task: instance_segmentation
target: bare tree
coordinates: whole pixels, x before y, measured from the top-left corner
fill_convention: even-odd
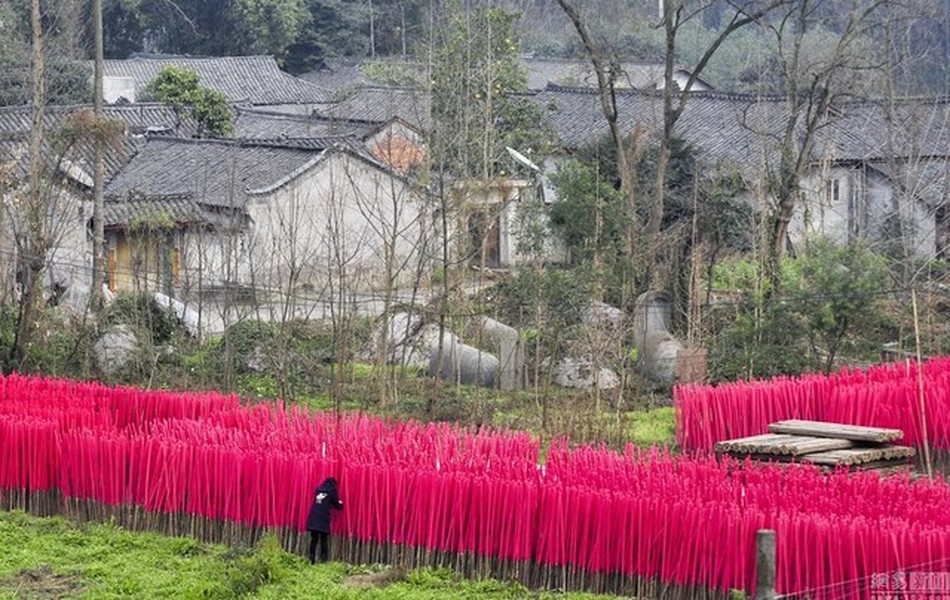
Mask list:
[[[678,39],[684,26],[700,18],[712,5],[706,2],[688,3],[683,0],[668,0],[662,3],[662,20],[665,36],[663,102],[663,129],[658,137],[659,149],[651,200],[644,230],[647,239],[641,241],[637,232],[642,226],[637,222],[637,194],[634,171],[642,155],[644,142],[639,128],[632,132],[632,148],[628,148],[625,133],[621,131],[617,104],[616,83],[623,73],[615,46],[606,41],[599,42],[578,9],[568,0],[557,0],[560,6],[572,23],[581,40],[595,73],[602,110],[615,146],[621,184],[627,203],[627,212],[631,221],[627,235],[627,246],[631,256],[642,256],[638,242],[644,241],[649,252],[645,258],[656,268],[661,247],[660,230],[664,214],[667,172],[671,145],[677,123],[685,108],[689,96],[707,65],[727,39],[738,30],[761,19],[788,0],[771,0],[767,2],[745,2],[733,5],[729,20],[714,37],[690,71],[686,81],[681,87],[674,78],[678,56]]]
[[[664,213],[665,184],[670,153],[670,145],[674,135],[677,122],[682,115],[691,92],[710,61],[728,38],[741,28],[760,21],[780,6],[788,4],[790,0],[771,0],[767,2],[752,1],[732,4],[732,10],[729,20],[719,31],[706,48],[696,64],[691,67],[687,80],[681,87],[674,79],[677,57],[678,39],[683,28],[687,23],[699,18],[712,6],[704,1],[690,7],[685,0],[664,0],[663,5],[663,24],[665,36],[663,103],[663,130],[659,140],[659,153],[652,199],[647,224],[647,233],[651,249],[655,254],[660,246],[659,236]]]
[[[381,314],[374,352],[375,374],[379,404],[385,407],[396,390],[392,380],[395,371],[388,368],[395,358],[390,355],[390,335],[395,333],[391,319],[394,305],[398,301],[414,305],[430,268],[432,245],[431,217],[423,200],[426,196],[417,186],[392,170],[367,172],[366,166],[357,161],[350,160],[345,166],[345,173],[350,182],[358,211],[372,235],[371,246],[378,272],[374,278],[374,296],[381,298]],[[384,143],[392,145],[395,139],[390,134]],[[408,290],[408,297],[402,297],[400,290]],[[406,338],[411,331],[402,331],[401,335]],[[405,327],[410,328],[411,320],[406,320]],[[386,155],[394,156],[392,150]]]
[[[828,17],[824,9],[829,8],[825,0],[804,0],[792,4],[785,13],[765,26],[773,33],[779,53],[787,88],[784,124],[775,139],[778,155],[767,176],[769,193],[775,199],[770,211],[765,265],[769,280],[774,290],[780,287],[780,263],[788,242],[788,229],[798,202],[803,178],[815,159],[814,150],[818,134],[829,122],[829,112],[835,103],[853,95],[857,71],[877,67],[877,58],[863,45],[880,27],[880,21],[874,18],[889,0],[866,2],[850,1],[839,7],[851,10],[836,10],[834,14],[839,15],[836,34],[827,45],[817,51],[805,45],[806,34]]]
[[[32,333],[42,285],[42,274],[45,264],[48,245],[45,234],[43,215],[43,195],[42,180],[44,155],[45,65],[43,18],[40,0],[31,0],[30,8],[32,40],[31,65],[32,89],[31,130],[29,150],[29,174],[25,214],[25,235],[16,235],[18,274],[21,293],[15,338],[9,354],[9,365],[12,369],[25,367],[26,352]]]
[[[896,261],[895,278],[903,285],[908,285],[920,274],[913,258],[921,254],[923,239],[933,239],[934,256],[943,257],[948,243],[947,237],[946,206],[948,202],[948,169],[938,157],[943,149],[932,145],[933,141],[943,139],[950,128],[950,113],[943,98],[909,97],[906,74],[926,70],[927,51],[920,52],[915,25],[922,20],[935,21],[941,19],[940,9],[926,1],[888,2],[877,15],[882,21],[885,68],[881,70],[881,84],[886,94],[880,103],[886,135],[886,169],[892,179],[891,210],[886,224],[887,244],[881,249]],[[933,215],[931,227],[921,227],[920,205]]]
[[[557,0],[560,6],[572,23],[581,40],[595,73],[601,108],[608,125],[615,148],[617,164],[621,185],[627,205],[628,224],[626,237],[628,251],[632,259],[640,254],[637,251],[640,225],[636,217],[637,205],[637,196],[634,169],[642,153],[642,143],[639,129],[634,133],[632,141],[634,156],[631,156],[631,148],[627,147],[626,135],[620,130],[616,88],[617,81],[623,74],[619,59],[615,51],[607,44],[598,44],[582,16],[575,6],[568,0]],[[598,202],[595,209],[595,239],[599,239],[603,224],[602,208]],[[595,252],[593,259],[593,269],[600,271],[601,263],[599,252]],[[602,292],[599,288],[595,293],[597,300],[602,300]]]

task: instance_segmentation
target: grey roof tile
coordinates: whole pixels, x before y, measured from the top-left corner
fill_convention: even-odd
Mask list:
[[[120,198],[134,191],[149,197],[159,195],[190,195],[199,205],[242,209],[251,196],[278,188],[321,160],[326,148],[290,148],[278,143],[218,140],[198,140],[167,138],[152,138],[117,176],[107,186],[106,193]]]
[[[812,152],[812,160],[859,161],[882,160],[890,156],[905,158],[932,156],[950,156],[950,101],[943,99],[929,102],[910,101],[898,103],[891,112],[893,124],[889,125],[886,110],[877,102],[852,102],[839,105],[819,127]],[[730,162],[747,173],[761,172],[763,166],[778,164],[778,142],[782,139],[788,116],[787,100],[783,98],[750,96],[717,92],[694,92],[689,96],[676,128],[684,139],[701,151],[708,162]],[[533,102],[541,108],[563,147],[568,150],[577,149],[610,134],[594,89],[551,86],[533,97]],[[645,135],[657,137],[662,129],[662,94],[628,90],[616,92],[621,130],[630,134],[638,125]]]
[[[121,120],[126,125],[128,133],[137,134],[144,134],[148,129],[171,130],[179,130],[179,120],[173,109],[166,105],[158,103],[142,103],[140,104],[108,105],[103,108],[104,115],[109,118]],[[26,133],[30,131],[32,122],[31,108],[27,106],[0,107],[0,133]],[[49,131],[61,126],[67,117],[79,111],[93,109],[91,105],[52,105],[44,107],[44,127]]]
[[[430,103],[428,94],[423,91],[408,88],[366,87],[355,90],[343,100],[325,105],[318,110],[318,114],[326,118],[375,122],[386,122],[394,118],[398,118],[419,129],[427,129],[430,117]]]
[[[301,104],[325,102],[327,98],[327,91],[314,84],[281,71],[275,59],[270,56],[186,57],[149,57],[142,56],[121,60],[105,60],[105,75],[109,77],[122,77],[134,79],[137,98],[142,96],[149,81],[155,77],[161,69],[167,66],[174,66],[191,70],[198,74],[202,85],[219,91],[224,94],[231,103],[245,103],[255,105]]]
[[[147,196],[137,193],[130,193],[121,197],[112,196],[106,197],[104,204],[104,222],[106,227],[127,227],[141,219],[159,216],[169,219],[177,224],[187,224],[204,223],[208,221],[206,214],[194,201],[191,194],[170,194]]]
[[[342,119],[335,119],[318,116],[293,115],[285,113],[239,108],[235,110],[234,130],[233,135],[235,138],[268,139],[322,137],[348,135],[363,138],[379,130],[380,123]]]
[[[162,104],[145,103],[130,105],[111,105],[103,108],[106,118],[117,119],[125,124],[126,135],[120,143],[108,146],[106,150],[106,175],[109,180],[134,156],[138,142],[135,138],[151,133],[160,132],[188,135],[192,132],[186,124],[180,124],[172,108]],[[94,146],[88,142],[65,148],[55,142],[58,130],[66,123],[68,118],[80,111],[92,111],[92,105],[71,105],[67,106],[47,106],[44,110],[44,127],[46,131],[44,153],[47,168],[63,170],[65,161],[81,181],[93,173],[94,157]],[[29,138],[32,121],[31,107],[1,107],[0,112],[0,162],[14,160],[21,161],[17,168],[20,175],[25,175],[27,169]]]
[[[322,65],[312,71],[301,75],[302,78],[328,90],[337,90],[354,87],[374,85],[372,81],[364,75],[364,67],[369,63],[370,59],[350,57],[329,57],[322,60]],[[376,59],[404,65],[408,68],[413,68],[412,63],[395,59]]]
[[[90,188],[94,171],[95,150],[93,142],[84,142],[63,146],[46,138],[43,145],[44,167],[48,173],[55,171],[66,175],[79,185]],[[0,132],[0,163],[13,162],[16,176],[25,180],[28,174],[30,139],[28,134],[15,133],[11,134]],[[116,175],[134,155],[140,141],[129,137],[124,137],[117,143],[108,145],[105,154],[105,168],[106,182]]]

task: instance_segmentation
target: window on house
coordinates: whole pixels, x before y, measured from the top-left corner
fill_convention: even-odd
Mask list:
[[[830,204],[838,202],[840,197],[840,181],[837,179],[830,179],[825,181],[825,199],[826,203]]]

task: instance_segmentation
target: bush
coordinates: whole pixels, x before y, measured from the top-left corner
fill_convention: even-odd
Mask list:
[[[84,326],[83,322],[66,317],[55,309],[44,309],[38,314],[33,338],[26,349],[27,361],[18,368],[29,371],[54,376],[83,378],[89,375],[90,353],[89,348],[92,338],[90,327]],[[13,305],[0,306],[0,369],[5,370],[10,367],[7,362],[15,338],[17,322],[17,307]]]
[[[719,268],[714,276],[714,286],[740,292],[737,305],[726,307],[732,314],[724,328],[711,344],[710,375],[713,381],[792,375],[814,370],[831,371],[842,354],[858,360],[877,360],[888,329],[883,300],[888,284],[884,259],[861,244],[839,247],[825,240],[811,242],[801,257],[784,259],[782,266],[782,281],[779,290],[770,290],[753,262],[743,261]]]
[[[103,317],[103,323],[105,327],[121,324],[125,324],[134,328],[137,333],[146,335],[147,339],[154,345],[164,344],[171,340],[178,327],[177,318],[167,309],[159,305],[152,296],[146,293],[137,294],[119,294],[113,304],[108,307]]]

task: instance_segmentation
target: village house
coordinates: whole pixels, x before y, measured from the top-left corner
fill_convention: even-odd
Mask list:
[[[132,103],[140,102],[147,97],[145,91],[148,84],[163,68],[171,66],[192,71],[199,75],[201,85],[221,92],[230,104],[259,107],[274,111],[302,114],[308,114],[329,100],[326,90],[282,71],[272,56],[261,56],[194,57],[155,55],[136,55],[127,59],[105,60],[103,83],[106,102],[113,103],[125,102]]]
[[[305,145],[308,139],[324,139],[335,136],[350,136],[361,141],[374,157],[401,173],[407,173],[421,166],[426,158],[425,144],[422,131],[396,116],[379,121],[360,119],[327,117],[316,114],[304,116],[240,107],[235,107],[234,138],[279,141],[288,144]]]
[[[853,102],[838,104],[819,125],[807,163],[806,174],[799,183],[800,197],[789,231],[789,243],[793,250],[802,246],[809,238],[820,234],[842,244],[862,237],[876,250],[888,250],[896,243],[912,254],[932,257],[945,255],[950,247],[947,206],[950,192],[950,104],[946,100],[899,102],[894,110],[886,112],[883,103]],[[677,133],[699,153],[699,158],[710,173],[714,168],[741,174],[747,189],[741,196],[756,210],[765,210],[775,199],[762,192],[776,175],[779,164],[779,142],[789,117],[785,98],[751,96],[713,92],[697,92],[690,95],[677,125]],[[551,86],[532,97],[551,125],[560,143],[562,158],[609,135],[595,89]],[[638,127],[647,143],[655,143],[663,119],[661,94],[629,90],[616,93],[621,130],[631,135]],[[548,172],[555,170],[557,160],[544,166]]]
[[[304,143],[259,140],[196,140],[153,137],[107,186],[109,281],[112,289],[159,289],[177,297],[241,290],[257,294],[325,293],[331,285],[345,285],[355,293],[396,286],[415,274],[418,260],[423,260],[428,227],[422,195],[406,180],[375,158],[359,141],[347,136],[323,139],[311,138]]]
[[[193,133],[169,106],[145,103],[106,105],[106,116],[122,125],[118,141],[107,148],[105,223],[107,235],[107,281],[112,291],[135,290],[163,291],[174,298],[225,290],[242,290],[264,293],[298,288],[316,293],[326,288],[326,273],[344,274],[353,290],[402,283],[426,236],[419,191],[405,178],[426,158],[420,132],[398,119],[381,122],[329,119],[309,114],[291,114],[264,108],[233,106],[236,139],[211,141],[188,140]],[[68,272],[68,284],[89,288],[92,258],[92,144],[83,143],[64,148],[47,144],[44,153],[48,164],[44,179],[56,193],[55,241],[47,258],[49,274]],[[18,180],[25,181],[31,113],[27,107],[0,108],[0,163],[13,163]],[[69,116],[91,110],[88,106],[47,107],[45,117],[47,140],[59,139]],[[15,256],[14,220],[5,215],[1,250]],[[353,250],[331,266],[327,257],[346,248]],[[5,278],[12,285],[15,261],[6,261]],[[389,270],[375,268],[388,261]]]
[[[91,230],[87,225],[92,217],[92,194],[94,163],[94,149],[88,134],[82,134],[82,123],[91,116],[92,106],[49,106],[44,109],[45,138],[43,148],[41,201],[44,206],[42,225],[49,248],[47,259],[47,275],[51,288],[79,287],[88,290],[92,265],[92,247]],[[5,257],[0,275],[4,290],[12,290],[17,268],[17,238],[26,235],[24,207],[27,193],[31,116],[30,107],[2,107],[0,111],[0,165],[10,177],[3,187],[4,202],[0,214],[0,253]],[[158,104],[107,106],[104,115],[119,125],[107,146],[105,172],[107,178],[114,176],[135,153],[137,143],[149,134],[176,131],[178,119],[171,108]]]
[[[170,107],[144,103],[109,105],[106,114],[125,123],[123,144],[109,152],[106,216],[109,247],[109,282],[112,289],[162,289],[182,296],[225,289],[323,291],[333,276],[352,273],[354,287],[367,289],[379,284],[380,266],[401,258],[403,267],[419,258],[413,249],[429,234],[429,206],[409,178],[426,160],[425,133],[429,125],[428,98],[418,90],[364,86],[331,103],[318,87],[281,72],[267,56],[210,59],[141,58],[110,62],[107,76],[128,77],[138,93],[162,66],[172,64],[204,73],[203,82],[224,92],[233,103],[234,140],[194,140]],[[945,256],[950,242],[950,218],[947,213],[948,171],[947,101],[897,103],[895,109],[864,101],[836,105],[819,128],[788,237],[793,249],[819,233],[843,243],[861,237],[880,250],[896,242],[920,256]],[[549,85],[531,96],[559,141],[560,153],[529,171],[512,163],[512,175],[490,182],[455,182],[453,194],[465,189],[464,212],[450,234],[473,265],[507,269],[529,260],[558,260],[564,252],[548,242],[541,257],[524,243],[527,217],[540,218],[544,204],[557,201],[549,176],[563,157],[608,135],[595,88]],[[786,100],[696,90],[689,98],[676,130],[699,154],[707,168],[737,171],[746,183],[745,199],[759,209],[772,200],[759,192],[776,172],[778,140],[787,120]],[[65,228],[56,252],[91,265],[91,153],[75,147],[49,168],[72,208],[63,218],[79,225]],[[656,91],[617,90],[621,129],[629,134],[639,127],[647,140],[654,139],[662,121],[662,98]],[[24,160],[30,112],[20,107],[0,110],[0,150],[4,162]],[[45,119],[50,132],[81,107],[48,107]],[[2,239],[4,252],[14,253],[8,226]],[[341,244],[354,252],[332,264]],[[381,256],[383,246],[398,248],[396,254]],[[387,234],[399,242],[384,244]]]

